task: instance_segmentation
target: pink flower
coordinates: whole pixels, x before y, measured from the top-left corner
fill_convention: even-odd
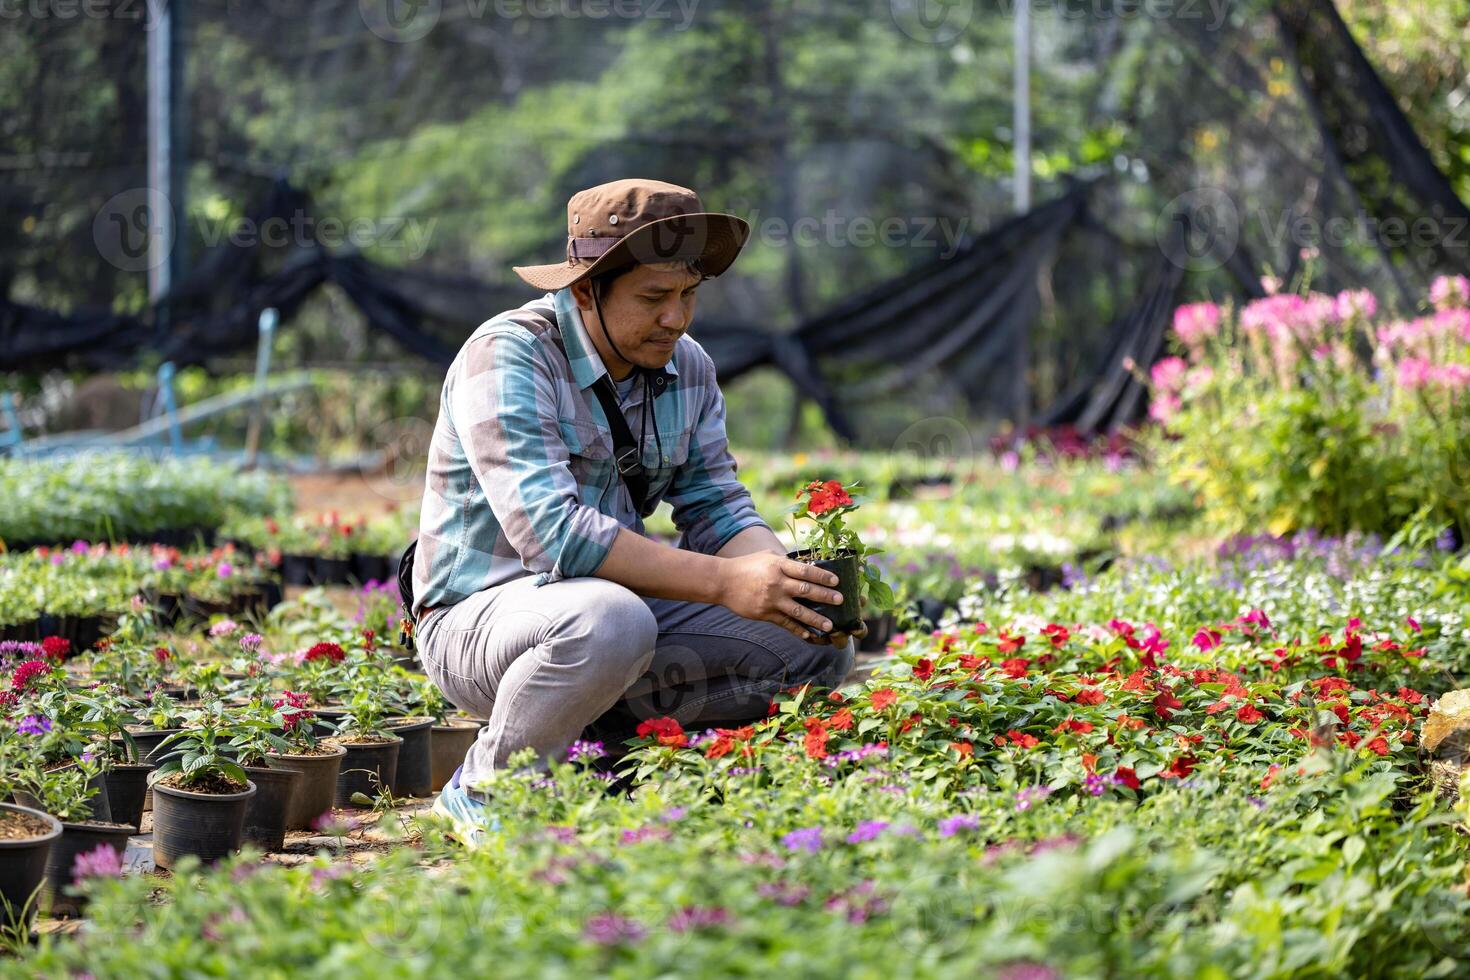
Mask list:
[[[1217,335],[1221,316],[1221,312],[1218,306],[1210,301],[1181,306],[1176,309],[1173,320],[1173,329],[1176,335],[1185,346],[1193,350],[1201,346],[1204,340]]]
[[[116,878],[121,876],[123,871],[122,856],[120,852],[107,844],[100,844],[91,851],[78,853],[73,861],[72,872],[73,883],[78,883],[89,878]]]
[[[1150,372],[1152,384],[1156,388],[1176,395],[1182,388],[1188,366],[1182,358],[1175,356],[1171,356],[1163,359],[1154,364]]]
[[[1192,642],[1200,651],[1208,651],[1219,647],[1221,642],[1221,635],[1219,631],[1201,628],[1194,636]]]
[[[1335,300],[1334,316],[1338,321],[1345,321],[1357,318],[1368,320],[1376,314],[1378,308],[1376,298],[1370,290],[1362,289],[1360,290],[1348,290],[1339,292]]]
[[[1432,304],[1438,309],[1470,306],[1470,279],[1461,275],[1452,277],[1442,276],[1435,279],[1431,285],[1429,297]]]

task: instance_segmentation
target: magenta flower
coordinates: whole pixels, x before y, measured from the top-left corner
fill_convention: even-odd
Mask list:
[[[647,936],[647,930],[636,921],[610,912],[604,912],[591,917],[584,923],[583,938],[599,945],[608,946],[636,942]]]
[[[847,843],[854,844],[873,840],[880,836],[889,826],[889,822],[877,820],[860,822],[852,832],[846,838]]]
[[[807,828],[800,828],[787,833],[781,839],[782,844],[792,851],[804,850],[813,853],[819,851],[823,845],[822,829],[818,827],[811,827]]]
[[[681,933],[700,928],[728,925],[730,919],[729,911],[722,907],[685,906],[670,916],[667,924],[672,931]]]
[[[952,837],[965,830],[977,830],[980,822],[977,815],[965,813],[967,814],[959,814],[939,820],[938,831],[940,837]]]
[[[78,853],[73,861],[72,872],[73,883],[78,883],[89,878],[116,878],[122,876],[123,866],[121,853],[107,844],[100,844],[91,851]]]
[[[567,757],[569,761],[590,761],[601,758],[607,754],[604,743],[600,741],[585,741],[580,739],[571,743],[568,749]]]

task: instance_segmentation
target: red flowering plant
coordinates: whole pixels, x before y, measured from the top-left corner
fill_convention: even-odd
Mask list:
[[[891,587],[883,580],[880,570],[870,559],[882,550],[864,544],[855,529],[849,526],[845,519],[864,503],[864,498],[855,495],[861,488],[857,482],[846,486],[835,480],[812,481],[797,492],[796,501],[788,510],[792,535],[799,548],[790,557],[824,566],[837,573],[842,580],[837,587],[844,595],[843,613],[854,612],[864,606],[875,612],[891,608],[894,600]],[[798,521],[809,521],[805,536],[798,531]],[[848,591],[856,589],[857,597],[849,602]],[[834,629],[842,630],[843,624],[834,622]],[[808,603],[824,610],[829,607]]]

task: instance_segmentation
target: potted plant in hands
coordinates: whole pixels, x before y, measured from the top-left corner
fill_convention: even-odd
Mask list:
[[[278,851],[282,849],[288,819],[297,789],[304,777],[300,770],[277,768],[267,764],[269,756],[287,751],[292,747],[284,735],[285,721],[279,708],[272,701],[258,700],[234,709],[236,733],[229,744],[250,781],[257,786],[257,792],[247,803],[242,839],[259,845],[266,851]]]
[[[882,579],[878,569],[869,559],[882,551],[863,544],[856,531],[848,527],[844,519],[864,502],[863,498],[852,495],[861,488],[855,483],[847,487],[834,480],[812,482],[798,490],[796,503],[790,508],[792,533],[799,546],[788,557],[831,571],[840,578],[836,587],[844,599],[840,606],[800,599],[796,601],[832,620],[832,632],[851,632],[861,628],[864,606],[877,613],[893,604],[892,590]],[[810,520],[810,527],[805,537],[800,534],[796,521]]]
[[[101,795],[93,781],[96,766],[89,760],[74,766],[48,769],[39,764],[33,764],[22,777],[21,782],[38,803],[38,808],[60,821],[63,829],[60,838],[54,841],[46,861],[44,894],[53,915],[76,914],[85,901],[65,894],[77,856],[104,847],[115,852],[120,863],[130,838],[138,832],[138,826],[112,822],[96,811]]]
[[[240,847],[246,809],[257,789],[235,758],[231,740],[239,733],[221,701],[213,701],[186,714],[183,729],[168,737],[160,747],[168,750],[162,763],[148,779],[154,792],[154,864],[168,869],[181,857],[189,853],[210,864]]]
[[[344,747],[347,753],[337,780],[334,804],[338,808],[372,806],[373,797],[393,786],[402,739],[386,728],[386,715],[376,690],[365,686],[355,691],[347,710],[336,725],[336,734],[326,742]]]
[[[319,741],[313,712],[308,709],[312,698],[302,693],[286,691],[272,703],[280,718],[283,747],[266,753],[264,762],[269,768],[299,772],[301,776],[286,816],[286,830],[300,830],[310,828],[316,819],[332,808],[339,773],[347,751],[344,747]]]
[[[36,909],[33,898],[45,878],[49,854],[64,830],[59,820],[40,810],[15,804],[0,803],[0,906],[1,926],[27,926]],[[21,733],[12,722],[0,722],[0,799],[9,799],[20,786],[22,776],[35,761],[36,755],[29,736]]]

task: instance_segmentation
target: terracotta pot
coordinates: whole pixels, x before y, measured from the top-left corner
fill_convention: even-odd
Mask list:
[[[461,765],[484,724],[479,720],[449,718],[444,725],[435,725],[432,729],[431,752],[431,777],[430,792],[437,792],[446,785],[456,769]]]
[[[298,787],[303,779],[302,771],[261,766],[257,767],[245,767],[249,780],[257,786],[257,792],[248,802],[242,836],[243,841],[253,843],[268,851],[279,851],[283,848],[288,816]]]
[[[21,922],[20,914],[24,909],[24,922],[28,925],[36,912],[32,898],[45,879],[50,850],[63,832],[62,824],[53,817],[38,810],[13,804],[0,804],[0,811],[21,812],[45,821],[49,828],[36,837],[0,840],[0,914],[0,920]]]
[[[309,830],[317,818],[332,808],[340,768],[346,756],[346,750],[339,746],[322,746],[333,751],[328,755],[267,755],[266,762],[268,768],[294,770],[302,774],[286,816],[286,830]]]
[[[44,896],[51,915],[76,915],[85,907],[86,899],[82,896],[67,895],[66,890],[73,882],[73,870],[77,856],[95,851],[98,847],[107,847],[116,852],[120,861],[126,851],[129,838],[137,834],[138,826],[106,822],[73,823],[64,821],[61,837],[53,843],[46,863]]]
[[[167,869],[185,855],[194,855],[207,865],[238,850],[241,844],[245,814],[249,801],[257,792],[255,783],[247,781],[247,789],[236,793],[220,794],[203,793],[180,789],[159,783],[154,783],[153,846],[155,866]]]
[[[364,808],[364,804],[352,800],[353,794],[360,793],[374,799],[384,788],[391,788],[395,781],[399,752],[404,740],[394,735],[390,741],[354,743],[350,742],[336,742],[348,751],[337,779],[333,806],[340,808]]]

